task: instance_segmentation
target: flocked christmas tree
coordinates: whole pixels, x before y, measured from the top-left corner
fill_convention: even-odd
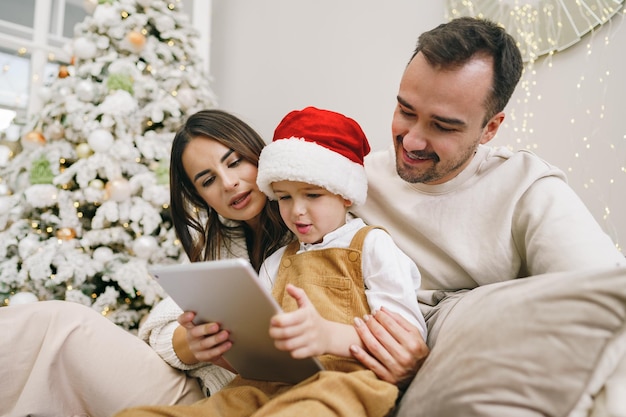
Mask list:
[[[170,146],[175,132],[186,116],[198,110],[215,106],[208,78],[197,55],[198,37],[177,0],[92,0],[93,9],[83,22],[76,25],[74,38],[66,48],[72,57],[72,63],[60,67],[58,77],[39,92],[44,104],[22,137],[23,150],[9,161],[0,174],[0,180],[8,191],[0,199],[0,302],[6,306],[15,294],[35,296],[40,300],[63,299],[91,306],[119,325],[129,329],[135,329],[139,321],[163,295],[160,287],[153,282],[147,271],[148,264],[180,263],[183,251],[175,236],[168,213],[169,192],[168,175]]]

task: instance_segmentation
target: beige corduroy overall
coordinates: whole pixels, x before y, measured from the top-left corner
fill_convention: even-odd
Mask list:
[[[217,393],[191,406],[148,407],[128,410],[123,417],[154,416],[184,417],[217,416],[229,417],[296,416],[386,416],[394,406],[398,393],[396,386],[378,379],[372,371],[368,370],[355,359],[323,355],[318,358],[327,369],[295,385],[246,379],[238,377]],[[348,248],[330,248],[295,254],[300,244],[295,242],[288,246],[283,256],[272,292],[285,312],[297,309],[296,301],[285,292],[286,283],[291,283],[303,289],[320,314],[326,319],[352,325],[354,317],[360,317],[371,312],[365,295],[361,264],[361,250],[365,236],[372,227],[365,227],[357,232]]]

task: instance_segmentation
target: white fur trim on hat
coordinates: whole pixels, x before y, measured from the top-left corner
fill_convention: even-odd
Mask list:
[[[352,161],[344,156],[325,147],[304,139],[292,137],[293,138],[276,140],[264,147],[260,155],[257,179],[257,184],[260,190],[273,200],[277,199],[270,185],[274,182],[286,180],[304,182],[322,187],[349,200],[355,205],[360,205],[365,202],[367,195],[367,178],[363,165]]]

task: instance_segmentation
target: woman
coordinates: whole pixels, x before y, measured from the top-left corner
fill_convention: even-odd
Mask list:
[[[269,201],[256,185],[258,158],[265,144],[258,134],[246,124],[229,114],[218,110],[205,110],[192,115],[177,133],[172,145],[170,179],[171,208],[175,229],[185,251],[192,262],[213,259],[236,257],[248,259],[257,271],[265,258],[293,238],[281,219],[277,203]],[[219,331],[216,323],[193,326],[193,312],[183,313],[169,297],[155,307],[139,332],[139,336],[148,342],[165,361],[177,369],[188,370],[190,375],[200,378],[206,395],[218,390],[235,376],[221,367],[206,363],[217,360],[230,346],[227,331]]]
[[[216,324],[192,325],[193,313],[183,313],[169,298],[156,306],[139,334],[150,342],[154,349],[85,306],[69,302],[51,301],[0,309],[0,326],[3,330],[0,347],[10,361],[0,371],[0,406],[7,415],[69,416],[74,415],[109,416],[126,407],[150,404],[189,404],[197,401],[229,381],[233,375],[217,366],[199,362],[218,359],[229,344],[219,344],[227,338],[226,332],[217,332]],[[276,202],[271,204],[256,186],[256,166],[264,142],[256,132],[241,120],[220,110],[205,110],[192,115],[176,134],[172,148],[171,169],[171,207],[177,233],[190,260],[194,261],[233,257],[247,258],[257,270],[268,255],[291,240],[291,235],[281,221]],[[188,374],[173,369],[168,363],[177,368],[189,370]]]
[[[123,409],[141,405],[192,404],[225,385],[234,376],[211,363],[219,361],[220,356],[228,347],[225,332],[219,332],[215,324],[192,325],[193,312],[182,313],[170,299],[165,299],[155,307],[139,333],[150,345],[115,325],[92,309],[75,303],[60,301],[48,301],[0,309],[0,351],[5,360],[0,369],[0,409],[6,416],[110,416]],[[265,258],[276,249],[288,243],[291,235],[281,221],[276,203],[269,203],[256,186],[256,166],[264,142],[253,129],[237,118],[220,110],[205,110],[191,116],[177,133],[172,147],[171,170],[171,204],[176,230],[187,254],[192,261],[231,257],[247,257],[257,269]],[[353,354],[380,377],[391,382],[407,380],[407,375],[414,375],[418,356],[408,343],[401,344],[409,350],[388,352],[367,326],[379,326],[377,320],[369,320],[367,325],[356,327],[365,344],[378,360],[362,348]],[[211,161],[211,166],[201,167],[204,161]]]

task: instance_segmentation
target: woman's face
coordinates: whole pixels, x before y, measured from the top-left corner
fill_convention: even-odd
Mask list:
[[[189,142],[182,154],[182,161],[185,172],[201,198],[219,214],[225,218],[245,222],[254,227],[267,200],[266,196],[256,186],[257,167],[226,146],[212,139],[204,137],[196,137]]]

